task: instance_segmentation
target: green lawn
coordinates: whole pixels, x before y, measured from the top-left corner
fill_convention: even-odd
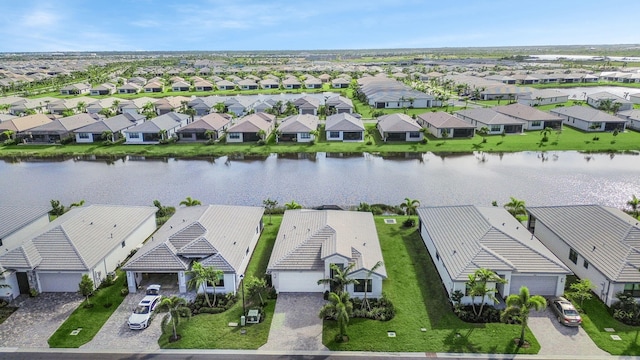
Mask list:
[[[180,323],[177,331],[182,337],[179,341],[171,343],[168,340],[171,333],[164,333],[158,341],[161,348],[178,349],[209,349],[213,348],[220,349],[256,349],[267,342],[272,319],[275,308],[275,300],[269,300],[265,310],[265,320],[258,324],[252,324],[245,327],[228,327],[229,322],[239,322],[242,314],[242,296],[239,292],[238,301],[230,310],[220,314],[200,314]],[[269,226],[269,218],[265,216],[265,227],[247,268],[246,275],[260,277],[264,276],[282,218],[282,215],[273,215],[273,224]],[[241,329],[246,329],[247,333],[243,336],[240,332]]]
[[[616,320],[610,315],[606,306],[602,301],[595,297],[585,301],[582,307],[584,311],[582,314],[583,322],[582,326],[597,346],[613,355],[631,355],[636,356],[640,355],[640,326],[632,326],[626,325]],[[613,340],[610,335],[616,335],[620,336],[621,340]],[[613,328],[616,332],[606,332],[603,328]]]
[[[381,244],[388,277],[384,284],[384,292],[394,304],[397,313],[395,318],[387,322],[359,319],[352,319],[347,330],[350,340],[346,343],[337,343],[333,340],[338,331],[335,321],[325,321],[323,339],[326,346],[333,350],[374,351],[490,353],[537,353],[540,347],[534,336],[527,330],[526,338],[531,344],[531,348],[519,349],[514,345],[513,339],[519,336],[520,326],[497,323],[485,324],[471,324],[463,322],[454,315],[449,304],[439,277],[416,228],[406,229],[399,224],[393,225],[384,224],[383,217],[375,217],[376,224]],[[393,338],[387,337],[387,331],[395,331],[397,336]],[[421,328],[427,329],[422,333]]]
[[[93,338],[125,298],[121,294],[121,289],[125,288],[126,282],[126,275],[122,272],[118,272],[118,277],[112,286],[99,290],[90,298],[90,302],[94,305],[90,308],[85,308],[86,301],[80,304],[78,307],[48,340],[49,346],[53,348],[77,348],[93,339]],[[82,328],[78,335],[71,336],[70,332],[79,328]]]

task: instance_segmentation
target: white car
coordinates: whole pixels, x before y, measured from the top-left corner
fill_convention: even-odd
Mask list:
[[[161,299],[161,295],[146,295],[140,302],[128,319],[128,324],[130,329],[135,330],[139,330],[147,328],[150,322],[151,317],[154,311],[159,304]]]

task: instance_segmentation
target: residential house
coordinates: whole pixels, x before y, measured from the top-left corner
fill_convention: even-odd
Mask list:
[[[352,100],[348,98],[341,96],[334,96],[328,98],[325,102],[326,110],[327,114],[349,113],[349,114],[353,113],[354,108]]]
[[[259,86],[254,79],[245,79],[237,82],[237,86],[242,90],[257,90]]]
[[[154,102],[154,107],[158,115],[162,115],[180,109],[184,108],[191,101],[191,97],[179,96],[168,96],[170,97],[165,97],[158,100]]]
[[[227,114],[212,113],[204,116],[198,120],[191,123],[177,130],[177,133],[181,141],[198,141],[217,140],[222,133],[231,125],[231,116]]]
[[[151,81],[144,86],[144,92],[149,93],[159,93],[163,92],[163,86],[161,82],[159,81]]]
[[[640,131],[640,109],[631,109],[633,110],[629,110],[618,112],[616,116],[627,121],[626,127],[637,131]]]
[[[122,100],[118,98],[112,97],[107,98],[95,100],[89,103],[86,108],[86,112],[89,114],[95,114],[99,113],[105,109],[110,109],[117,113],[119,105]]]
[[[147,79],[146,79],[142,77],[136,76],[137,77],[133,77],[127,80],[127,83],[133,83],[137,85],[141,88],[145,86],[144,85],[148,83]]]
[[[585,131],[613,131],[616,129],[619,131],[624,131],[626,124],[626,120],[621,119],[599,110],[588,107],[575,105],[577,106],[555,108],[549,111],[563,119],[563,124]]]
[[[542,89],[538,90],[535,90],[529,93],[519,94],[517,98],[517,102],[524,105],[531,106],[537,106],[555,104],[560,104],[564,103],[568,101],[569,95],[557,90],[551,89]]]
[[[27,141],[33,143],[52,143],[59,142],[64,139],[69,137],[73,137],[73,131],[79,128],[95,122],[97,121],[90,115],[85,113],[75,115],[61,118],[39,126],[32,128],[25,132],[28,136]]]
[[[50,97],[42,97],[44,98],[26,99],[18,99],[10,103],[9,114],[16,116],[18,116],[29,112],[29,110],[33,110],[39,113],[42,113],[46,110],[48,110],[49,104],[60,100],[61,99]]]
[[[179,128],[187,124],[189,116],[184,114],[174,112],[170,112],[148,120],[140,124],[123,131],[126,139],[126,143],[135,144],[158,144],[160,140],[172,138],[177,130]]]
[[[224,102],[227,112],[235,114],[237,116],[242,116],[250,110],[250,105],[254,102],[253,98],[246,96],[237,96],[233,97],[228,97]]]
[[[265,79],[260,81],[260,86],[264,89],[279,89],[280,85],[278,80],[276,79],[267,78]]]
[[[303,114],[318,115],[318,110],[321,104],[320,100],[318,98],[311,96],[302,96],[294,101],[293,103],[298,111],[299,114]]]
[[[459,118],[471,124],[476,127],[476,131],[486,126],[489,129],[488,134],[518,134],[523,132],[526,122],[503,114],[489,108],[474,108],[476,109],[461,110],[456,112],[455,115]]]
[[[206,267],[212,267],[223,272],[215,285],[215,289],[208,285],[204,288],[197,289],[198,292],[236,293],[241,280],[240,276],[245,274],[249,262],[263,228],[262,218],[265,208],[258,207],[219,205],[207,205],[203,206],[181,207],[122,268],[126,271],[129,293],[135,293],[143,281],[143,274],[171,274],[175,276],[179,292],[184,294],[188,289],[189,271],[193,262],[197,261]]]
[[[255,113],[246,116],[240,119],[233,125],[228,128],[226,132],[227,134],[226,141],[231,143],[246,142],[254,142],[261,139],[260,132],[264,131],[264,139],[267,139],[273,130],[275,126],[276,119],[275,115],[264,113]]]
[[[96,287],[106,278],[107,274],[114,272],[121,262],[156,229],[155,216],[157,208],[149,206],[89,205],[72,209],[44,226],[36,232],[24,237],[22,242],[17,246],[0,254],[0,264],[2,268],[12,270],[11,278],[1,280],[7,283],[16,283],[20,294],[28,294],[31,288],[41,292],[77,292],[82,275],[88,275]]]
[[[304,82],[305,88],[310,89],[321,89],[323,84],[321,80],[317,78],[310,76],[304,80]]]
[[[531,93],[534,89],[527,87],[520,87],[513,85],[497,85],[493,86],[486,86],[485,89],[480,91],[480,96],[482,100],[516,100],[520,96],[524,94]]]
[[[85,112],[87,105],[95,101],[97,99],[84,96],[66,99],[58,99],[58,100],[49,102],[47,106],[48,109],[51,114],[62,115],[67,111],[73,111],[74,113]]]
[[[546,128],[550,128],[556,130],[560,130],[562,127],[562,119],[557,116],[520,103],[515,103],[513,104],[493,107],[492,109],[497,112],[525,122],[524,130],[541,130]]]
[[[236,84],[230,81],[226,80],[221,80],[216,82],[216,87],[220,90],[222,91],[227,90],[235,90]]]
[[[331,264],[343,269],[354,263],[352,270],[347,274],[348,278],[355,279],[358,283],[348,285],[346,291],[353,297],[364,298],[365,292],[370,299],[382,296],[382,283],[387,274],[372,213],[363,212],[332,210],[287,210],[284,215],[267,268],[267,273],[271,275],[273,285],[277,293],[297,292],[320,293],[331,289],[328,285],[318,284],[318,280],[334,277],[334,273]],[[371,271],[378,262],[383,262],[375,271]]]
[[[492,282],[487,284],[487,288],[495,292],[495,298],[504,299],[512,294],[518,294],[520,287],[526,286],[532,295],[552,296],[561,296],[564,292],[566,276],[571,274],[570,269],[565,265],[515,218],[503,208],[495,207],[455,206],[443,206],[441,207],[424,207],[418,208],[420,234],[439,275],[446,291],[450,298],[457,290],[464,295],[460,301],[464,304],[469,304],[473,301],[479,301],[469,295],[467,283],[471,274],[480,269],[491,270],[507,282],[503,284]],[[482,301],[491,305],[497,304],[487,295]]]
[[[332,80],[331,79],[331,84],[332,88],[347,88],[350,86],[351,82],[351,81],[344,78],[337,78]]]
[[[27,136],[27,131],[52,122],[53,120],[47,116],[43,114],[33,114],[35,115],[30,115],[19,117],[14,118],[6,121],[0,122],[0,133],[3,133],[5,131],[13,131],[13,138],[21,139]]]
[[[637,220],[618,209],[596,205],[572,205],[563,206],[527,207],[529,215],[528,228],[540,241],[569,267],[578,278],[591,280],[595,287],[594,292],[606,305],[611,306],[616,300],[616,294],[622,292],[640,299],[640,242],[640,227]]]
[[[364,141],[365,127],[361,119],[354,116],[349,113],[338,113],[333,115],[327,116],[325,124],[326,137],[327,141],[359,142]]]
[[[394,113],[396,114],[383,115],[378,118],[377,128],[383,141],[421,141],[423,138],[423,134],[421,131],[422,127],[413,119],[408,115],[400,113]]]
[[[492,75],[484,77],[487,80],[491,80],[500,82],[504,84],[511,85],[515,85],[517,81],[514,77],[503,75]]]
[[[634,104],[640,104],[640,93],[636,93],[634,94],[630,94],[629,96],[629,100]]]
[[[95,96],[110,95],[115,93],[116,88],[114,84],[108,83],[103,83],[103,84],[93,87],[90,90],[90,95]]]
[[[194,82],[195,91],[199,92],[206,91],[213,91],[214,89],[214,85],[210,82],[206,80],[202,79]]]
[[[173,83],[172,82],[171,88],[173,92],[188,92],[190,89],[190,84],[187,82],[183,80],[181,80]]]
[[[283,80],[282,83],[284,89],[289,89],[287,90],[294,89],[300,89],[302,86],[301,82],[296,78],[294,77],[287,77],[289,78]]]
[[[0,207],[0,250],[4,252],[19,246],[24,238],[49,223],[49,216],[48,212],[52,209],[48,206],[14,206],[4,205]]]
[[[131,82],[123,85],[117,88],[118,95],[119,94],[135,94],[140,92],[143,88],[142,86],[136,83]]]
[[[633,103],[623,98],[611,93],[603,91],[587,95],[587,104],[591,106],[596,109],[600,109],[603,101],[608,100],[614,103],[620,103],[619,111],[631,110],[633,107]]]
[[[282,120],[278,129],[277,142],[286,142],[290,141],[299,142],[310,142],[316,139],[314,132],[317,132],[319,120],[316,115],[306,114],[295,115],[289,116]]]
[[[386,108],[426,108],[440,105],[441,101],[432,96],[416,90],[398,81],[381,76],[363,77],[357,80],[359,85],[358,93],[363,94],[366,98],[369,105],[377,109]]]
[[[433,136],[437,138],[452,138],[473,137],[475,133],[475,126],[472,125],[456,117],[445,112],[427,112],[417,116],[416,121],[421,127],[428,129]]]
[[[324,73],[320,75],[319,74],[318,79],[320,79],[323,84],[325,83],[329,83],[331,80],[331,76],[328,74]]]
[[[74,95],[89,94],[91,88],[90,84],[86,83],[75,83],[77,84],[73,84],[65,86],[60,89],[60,94],[63,95]]]
[[[113,117],[104,119],[101,121],[97,121],[77,129],[73,131],[77,143],[91,143],[105,140],[116,141],[124,136],[123,131],[133,127],[142,123],[145,121],[145,116],[138,114],[124,113]],[[106,134],[110,134],[110,138],[106,139],[102,136]]]
[[[134,114],[139,113],[141,114],[144,110],[145,106],[150,103],[153,110],[153,103],[158,99],[147,97],[141,97],[131,100],[122,100],[119,104],[118,108],[121,113],[130,113]]]

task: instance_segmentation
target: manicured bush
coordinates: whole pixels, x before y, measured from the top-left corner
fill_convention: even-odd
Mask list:
[[[485,306],[480,316],[476,316],[471,305],[460,307],[456,313],[460,319],[466,322],[471,323],[500,323],[500,317],[501,311],[490,306]]]
[[[616,294],[616,298],[619,300],[611,305],[610,311],[615,319],[625,324],[635,326],[640,325],[640,304],[638,304],[633,296],[620,292]]]
[[[387,321],[393,319],[395,316],[395,309],[393,303],[392,304],[384,294],[381,298],[368,298],[369,308],[362,306],[363,299],[357,298],[350,299],[353,303],[353,311],[352,318],[365,318],[382,321]]]

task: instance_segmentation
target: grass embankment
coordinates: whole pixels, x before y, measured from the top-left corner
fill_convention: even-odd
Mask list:
[[[640,355],[640,326],[632,326],[623,324],[612,317],[604,303],[596,297],[589,300],[585,300],[582,308],[584,311],[581,315],[583,319],[582,327],[592,339],[597,346],[613,355],[631,355],[636,356]],[[613,340],[610,335],[618,335],[622,340]],[[616,330],[613,332],[608,332],[603,329],[610,328]]]
[[[48,340],[49,346],[53,348],[77,348],[93,339],[93,338],[121,303],[124,298],[121,293],[121,289],[125,288],[126,284],[126,277],[124,273],[119,271],[118,276],[113,285],[97,290],[95,294],[90,298],[91,307],[86,307],[86,300],[79,305],[76,309]],[[76,335],[70,335],[71,332],[79,328],[83,329]]]
[[[239,322],[243,311],[241,293],[238,293],[238,302],[231,308],[222,314],[200,314],[180,323],[176,332],[182,336],[178,342],[169,342],[169,332],[163,334],[158,341],[161,348],[182,349],[256,349],[267,342],[272,319],[275,308],[275,300],[269,300],[265,310],[265,320],[258,324],[251,324],[244,327],[229,327],[228,322]],[[246,272],[246,276],[263,277],[271,254],[282,218],[282,215],[273,215],[273,224],[269,225],[268,217],[265,217],[265,226],[251,259]],[[245,329],[247,334],[241,335],[241,329]]]
[[[175,157],[179,158],[212,157],[235,154],[256,155],[268,155],[272,153],[302,153],[331,152],[335,153],[364,152],[372,153],[463,152],[481,151],[490,152],[549,151],[618,152],[640,150],[640,132],[627,131],[616,136],[609,132],[587,133],[564,126],[561,134],[551,133],[547,142],[541,142],[542,137],[539,131],[532,131],[522,134],[502,136],[498,135],[488,136],[484,144],[482,138],[477,135],[472,138],[456,139],[436,139],[430,136],[427,144],[420,142],[383,142],[375,132],[371,145],[364,142],[353,143],[327,142],[322,133],[318,142],[312,145],[305,143],[276,143],[272,141],[262,147],[254,143],[238,144],[224,144],[206,145],[202,143],[179,143],[168,145],[116,145],[106,146],[99,143],[91,144],[45,145],[16,145],[0,147],[0,157],[5,158],[38,157],[47,158],[83,156],[88,155],[107,158],[121,158],[128,155],[150,157]],[[375,127],[375,124],[366,124],[367,128]]]
[[[383,217],[376,217],[375,221],[381,245],[388,277],[383,286],[384,292],[393,303],[396,310],[395,318],[386,322],[361,319],[352,319],[347,330],[349,342],[337,344],[334,340],[338,330],[335,321],[324,321],[323,341],[331,350],[426,352],[497,353],[537,353],[541,347],[528,329],[525,337],[532,345],[528,348],[517,349],[512,339],[519,337],[520,326],[497,323],[483,324],[472,324],[461,321],[453,312],[450,306],[441,281],[416,228],[406,229],[399,224],[395,225],[384,224]],[[396,338],[388,337],[387,331],[396,331]]]

